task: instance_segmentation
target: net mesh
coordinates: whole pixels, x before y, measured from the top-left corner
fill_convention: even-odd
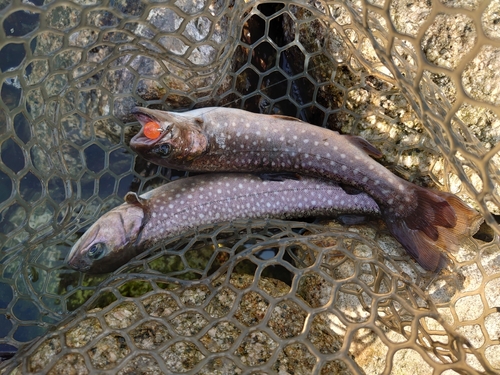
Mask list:
[[[0,350],[5,358],[17,351],[12,359],[1,363],[3,373],[94,373],[305,373],[493,373],[500,370],[498,227],[495,218],[499,213],[498,177],[500,80],[500,1],[310,1],[278,2],[207,0],[148,1],[13,1],[0,1],[0,214]],[[143,192],[186,173],[155,167],[136,157],[127,146],[139,127],[129,112],[136,105],[179,110],[212,105],[238,107],[254,112],[287,114],[320,126],[364,137],[384,152],[383,164],[410,181],[453,192],[483,213],[489,226],[467,241],[454,257],[455,268],[433,275],[418,267],[378,222],[343,228],[329,221],[322,225],[276,221],[246,221],[201,228],[170,240],[146,252],[111,275],[87,276],[64,268],[63,261],[74,241],[103,213],[122,202],[126,191]]]

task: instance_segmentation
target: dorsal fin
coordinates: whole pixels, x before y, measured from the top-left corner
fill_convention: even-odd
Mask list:
[[[284,115],[280,115],[274,114],[273,115],[269,115],[277,119],[285,120],[290,121],[292,121],[303,122],[303,121],[297,118],[289,116]]]
[[[129,204],[133,204],[138,205],[143,207],[146,202],[147,201],[136,194],[138,193],[133,192],[128,192],[125,196],[124,198],[125,202]]]
[[[375,158],[379,158],[383,156],[383,155],[378,149],[363,138],[358,136],[348,135],[344,136],[348,138],[349,142],[359,148],[365,152],[369,155]]]

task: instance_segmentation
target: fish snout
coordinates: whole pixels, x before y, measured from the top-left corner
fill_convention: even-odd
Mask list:
[[[68,257],[65,262],[69,267],[75,270],[82,272],[86,272],[91,268],[92,264],[91,260],[86,257],[77,256],[73,255],[75,256]]]

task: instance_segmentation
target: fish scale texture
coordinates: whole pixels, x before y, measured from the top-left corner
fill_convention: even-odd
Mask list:
[[[163,2],[108,1],[26,2],[16,0],[0,3],[0,356],[14,358],[0,362],[1,373],[185,373],[254,373],[439,374],[447,370],[462,373],[495,373],[500,371],[498,232],[495,216],[500,213],[498,174],[500,83],[499,1],[313,1],[277,2],[213,0]],[[142,193],[187,174],[152,166],[134,154],[127,145],[140,128],[130,111],[137,105],[180,111],[196,107],[227,106],[256,112],[287,115],[346,134],[362,135],[383,152],[382,162],[407,180],[457,194],[482,213],[490,227],[464,242],[452,256],[455,265],[435,275],[420,269],[378,221],[346,228],[325,220],[320,223],[250,220],[198,228],[153,247],[111,275],[89,276],[67,269],[62,261],[84,230],[105,212],[122,203],[127,191]]]

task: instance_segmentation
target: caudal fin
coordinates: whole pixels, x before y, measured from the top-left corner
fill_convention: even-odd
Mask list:
[[[483,220],[482,216],[477,212],[469,207],[453,194],[429,190],[424,188],[416,188],[417,207],[404,218],[389,217],[386,221],[388,228],[393,235],[418,262],[425,270],[438,271],[449,262],[445,252],[455,252],[459,250],[461,240],[475,234]]]

